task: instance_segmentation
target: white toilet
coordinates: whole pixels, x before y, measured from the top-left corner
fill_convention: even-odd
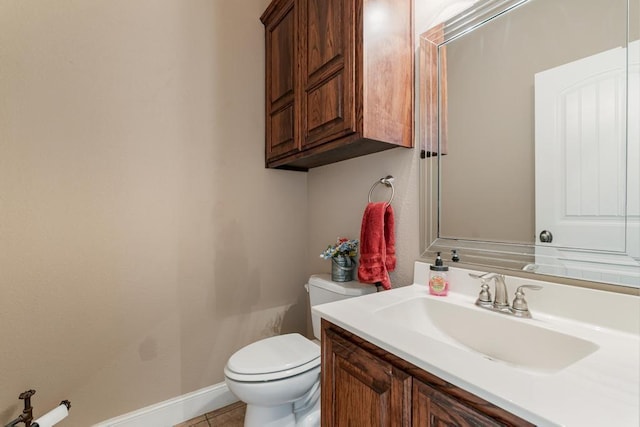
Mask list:
[[[251,344],[239,350],[230,357],[224,369],[226,383],[233,394],[247,404],[244,427],[307,427],[320,425],[320,346],[317,340],[312,341],[299,334],[294,333],[267,338]],[[361,284],[356,281],[339,283],[331,281],[329,273],[310,276],[307,287],[311,306],[332,302],[376,292],[376,286]],[[316,338],[320,340],[320,317],[312,314],[313,331]]]

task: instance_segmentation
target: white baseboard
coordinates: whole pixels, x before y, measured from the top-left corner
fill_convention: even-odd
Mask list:
[[[92,427],[170,427],[198,416],[221,408],[238,401],[238,400],[229,390],[225,382],[217,384],[137,410],[96,424]]]

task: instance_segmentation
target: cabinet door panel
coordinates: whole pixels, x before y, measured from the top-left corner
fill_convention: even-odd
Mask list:
[[[291,145],[295,144],[294,139],[294,118],[293,105],[289,105],[283,109],[272,114],[271,119],[271,152],[285,152],[289,150]]]
[[[356,92],[355,60],[356,54],[355,37],[356,25],[355,12],[356,2],[344,0],[307,0],[302,2],[305,29],[303,33],[301,45],[305,47],[302,53],[303,59],[301,72],[303,77],[301,114],[302,122],[302,148],[312,147],[338,138],[356,132]]]
[[[323,412],[322,425],[329,426],[410,426],[409,412],[411,385],[411,378],[405,373],[397,369],[354,344],[327,330],[329,352],[325,353],[330,359],[330,364],[325,366],[323,376]]]
[[[270,99],[272,103],[275,102],[284,96],[293,94],[294,86],[294,15],[293,7],[271,31],[269,39],[271,55],[269,64],[271,79],[271,93]]]
[[[307,74],[311,76],[327,64],[344,55],[345,49],[345,41],[343,37],[344,26],[343,17],[343,0],[309,0],[307,11]]]
[[[418,381],[414,380],[413,387],[413,426],[424,427],[496,427],[504,425],[462,404],[440,392]]]
[[[320,132],[323,127],[329,126],[336,122],[344,119],[342,100],[337,95],[342,92],[344,85],[342,75],[338,74],[312,90],[310,90],[307,99],[307,120],[309,133]]]
[[[343,360],[338,360],[336,368],[336,382],[342,384],[335,392],[335,425],[358,425],[358,421],[368,419],[371,426],[380,426],[389,425],[388,414],[379,409],[389,406],[389,386],[388,381],[381,383],[377,388],[374,380],[354,371],[353,367]]]

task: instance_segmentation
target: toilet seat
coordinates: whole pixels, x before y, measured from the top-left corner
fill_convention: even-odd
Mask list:
[[[265,382],[283,380],[306,372],[320,367],[320,357],[319,357],[308,363],[292,369],[262,374],[243,374],[232,371],[226,366],[224,370],[225,376],[232,381],[243,382]]]
[[[320,347],[315,343],[296,333],[265,338],[239,350],[231,356],[224,370],[226,376],[234,381],[251,382],[258,382],[279,380],[303,373],[320,366]]]

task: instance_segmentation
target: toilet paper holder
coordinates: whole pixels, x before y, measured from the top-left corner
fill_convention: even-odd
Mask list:
[[[38,424],[32,424],[33,420],[33,408],[31,404],[31,398],[36,392],[35,390],[31,389],[21,393],[19,396],[19,400],[24,400],[24,408],[22,414],[4,426],[7,427],[13,427],[20,423],[24,423],[26,427],[34,427]],[[72,406],[68,400],[64,400],[60,402],[60,405],[65,405],[68,410]]]

